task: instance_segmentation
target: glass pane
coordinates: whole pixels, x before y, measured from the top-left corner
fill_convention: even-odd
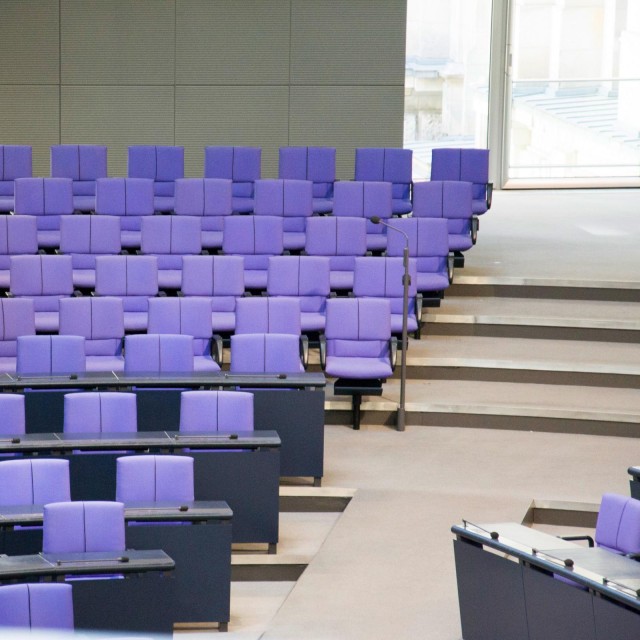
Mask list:
[[[430,176],[431,149],[435,147],[487,147],[488,91],[490,46],[491,0],[407,0],[407,36],[405,78],[404,147],[413,149],[413,180],[428,180]]]
[[[515,0],[514,7],[508,177],[512,179],[557,180],[584,178],[639,178],[640,171],[640,2],[633,0]]]

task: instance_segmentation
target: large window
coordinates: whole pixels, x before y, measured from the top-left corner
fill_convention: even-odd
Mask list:
[[[509,74],[510,110],[507,134],[507,180],[532,184],[567,183],[636,178],[640,176],[640,0],[513,0],[512,5],[512,39],[511,58],[507,61]]]
[[[491,27],[491,0],[407,0],[407,37],[405,81],[404,147],[413,149],[413,180],[430,179],[431,151],[434,147],[487,147],[488,86]]]

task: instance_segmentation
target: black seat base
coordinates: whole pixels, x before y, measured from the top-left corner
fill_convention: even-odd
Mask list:
[[[381,379],[352,379],[338,378],[334,384],[334,395],[348,395],[352,396],[352,421],[354,430],[360,430],[362,396],[382,396],[382,383],[385,381]]]

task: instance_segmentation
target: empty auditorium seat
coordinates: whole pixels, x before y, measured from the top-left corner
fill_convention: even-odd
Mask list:
[[[221,249],[224,217],[232,214],[232,180],[209,178],[185,178],[176,180],[175,187],[175,215],[197,216],[201,218],[201,226],[202,246],[207,249]]]
[[[124,371],[123,343],[125,330],[124,325],[124,312],[122,299],[115,297],[84,297],[64,299],[60,301],[60,318],[59,335],[78,335],[85,338],[86,371],[119,372]]]
[[[232,191],[233,197],[232,204],[234,212],[243,213],[252,213],[254,204],[254,182],[261,178],[261,149],[257,147],[205,146],[204,173],[205,178],[229,179],[233,181]]]
[[[257,180],[255,184],[254,205],[254,215],[276,216],[283,217],[283,242],[285,250],[294,250],[298,251],[304,248],[305,244],[306,220],[313,214],[312,201],[312,183],[307,180]]]
[[[333,215],[339,217],[354,217],[366,219],[366,249],[374,251],[385,251],[387,244],[387,229],[384,225],[372,223],[369,219],[375,215],[384,221],[392,216],[392,186],[389,182],[338,181],[334,186],[334,192]]]
[[[289,334],[244,334],[231,336],[231,363],[230,370],[235,373],[276,373],[281,374],[302,372],[304,370],[300,350],[300,342],[297,336]]]
[[[72,586],[68,584],[50,583],[30,583],[0,586],[0,626],[15,629],[53,630],[62,632],[73,631],[74,625]]]
[[[14,210],[14,181],[18,178],[25,178],[32,177],[32,147],[28,145],[0,145],[0,212],[9,212]]]
[[[116,500],[123,503],[132,502],[146,502],[169,501],[194,502],[194,459],[188,456],[169,455],[134,455],[118,458],[116,462]]]
[[[174,210],[175,202],[175,181],[184,177],[184,147],[178,146],[146,145],[128,147],[128,178],[143,178],[153,180],[154,210],[162,212],[170,212]]]
[[[37,228],[37,219],[33,216],[24,215],[18,216],[0,215],[0,289],[10,289],[10,259],[12,255],[35,255],[38,251]]]
[[[330,271],[329,258],[320,256],[276,256],[269,258],[267,292],[269,297],[282,297],[286,299],[292,298],[298,300],[300,305],[300,320],[302,332],[323,332],[325,325],[326,301],[330,293]]]
[[[70,484],[69,460],[44,459],[28,459],[8,460],[0,462],[0,506],[25,505],[43,505],[53,502],[71,501]]]
[[[40,335],[42,336],[21,336],[17,338],[17,347],[16,370],[19,375],[28,376],[33,375],[37,376],[66,375],[84,373],[86,369],[86,361],[84,345],[85,339],[79,336]]]
[[[358,218],[327,216],[309,218],[307,222],[307,234],[305,252],[311,256],[325,256],[330,258],[330,284],[332,290],[351,290],[353,286],[353,272],[355,268],[355,258],[366,254],[366,220]]]
[[[119,392],[85,392],[81,393],[72,393],[64,395],[64,433],[135,433],[137,429],[137,408],[136,397],[135,393]]]
[[[15,182],[15,203],[14,210],[17,215],[31,215],[36,217],[37,227],[38,246],[42,248],[58,248],[60,241],[60,216],[73,214],[74,210],[72,188],[72,180],[67,178],[18,178]]]
[[[0,373],[7,373],[12,374],[16,372],[17,341],[18,336],[35,335],[35,314],[33,300],[26,298],[24,299],[0,299]]]
[[[395,148],[357,148],[355,152],[355,181],[362,181],[387,182],[392,183],[393,213],[400,215],[410,213],[412,209],[412,150]]]
[[[224,219],[223,246],[223,254],[243,256],[244,264],[244,283],[246,289],[261,290],[266,289],[267,281],[268,260],[270,256],[283,254],[283,219],[275,216],[231,216]]]
[[[107,147],[100,145],[52,145],[50,151],[50,168],[52,177],[70,178],[73,182],[73,201],[74,209],[84,212],[95,211],[95,201],[96,179],[107,177]]]
[[[0,396],[0,415],[2,415],[2,420],[0,420],[0,433],[5,435],[20,434],[25,433],[25,428],[26,424],[25,417],[25,400],[23,394],[11,394],[5,393]],[[0,485],[0,492],[3,490]]]
[[[279,172],[278,177],[281,179],[308,180],[313,183],[313,201],[312,205],[314,213],[331,213],[333,206],[333,191],[336,178],[336,149],[332,147],[281,147],[279,151]]]
[[[130,335],[125,338],[125,372],[132,373],[154,374],[165,373],[190,373],[194,372],[193,337],[188,335],[171,335],[147,334],[145,335]]]
[[[180,432],[217,431],[225,432],[254,431],[254,397],[252,393],[236,391],[199,391],[186,391],[181,393],[180,408],[180,424],[179,428]]]

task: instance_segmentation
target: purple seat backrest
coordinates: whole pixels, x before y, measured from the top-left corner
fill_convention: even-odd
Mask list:
[[[195,216],[168,216],[151,216],[143,218],[141,226],[141,251],[146,254],[169,254],[174,255],[199,254],[202,250],[200,218]]]
[[[372,341],[387,341],[391,336],[390,305],[389,300],[379,299],[334,298],[327,301],[327,320],[325,332],[327,340]]]
[[[353,294],[357,297],[369,297],[402,298],[403,294],[403,280],[404,272],[403,259],[399,257],[369,257],[365,258],[356,258],[355,263]],[[415,297],[417,292],[417,269],[416,260],[412,258],[409,262],[409,273],[411,281],[408,292],[410,298]]]
[[[332,147],[308,147],[307,166],[307,174],[306,179],[318,183],[331,183],[335,182],[336,174],[336,148]]]
[[[275,298],[254,296],[246,298],[238,298],[236,306],[236,334],[259,333],[271,333],[301,335],[300,304],[298,300],[293,298]]]
[[[307,222],[307,234],[305,248],[308,255],[338,256],[363,256],[366,252],[366,221],[362,218],[340,217],[332,216],[330,217],[312,217]]]
[[[124,505],[119,502],[89,501],[79,502],[63,502],[51,503],[44,506],[43,533],[43,553],[59,553],[125,551]]]
[[[0,627],[6,627],[26,629],[73,631],[74,623],[72,588],[71,584],[49,583],[29,583],[23,584],[8,585],[0,587]]]
[[[365,182],[363,185],[363,215],[367,220],[373,216],[377,216],[384,219],[392,217],[392,185],[387,182]],[[381,225],[375,226],[381,233],[385,228]]]
[[[20,394],[5,394],[0,395],[0,415],[2,415],[2,420],[0,420],[0,433],[4,435],[11,434],[20,434],[25,433],[25,406],[24,395]],[[4,490],[4,483],[0,481],[0,505],[6,504],[3,500]]]
[[[52,145],[50,151],[51,176],[70,178],[75,181],[91,181],[107,177],[107,147],[99,145]]]
[[[98,296],[156,296],[158,292],[158,273],[157,258],[153,256],[97,256],[96,261],[96,278],[95,291]]]
[[[79,152],[80,180],[96,180],[99,178],[107,177],[108,173],[107,151],[107,147],[103,145],[78,145]]]
[[[172,182],[180,178],[184,178],[184,147],[180,146],[166,146],[158,145],[156,148],[156,173],[154,177],[155,181]]]
[[[59,215],[72,214],[74,210],[73,203],[73,190],[71,178],[20,178],[15,180],[15,213],[31,215]]]
[[[116,500],[123,502],[143,501],[147,502],[164,501],[177,501],[192,502],[194,498],[194,462],[192,457],[185,456],[147,455],[136,455],[117,458],[116,485]]]
[[[205,149],[204,174],[204,178],[216,178],[233,180],[233,165],[234,147],[226,146],[207,146]]]
[[[408,186],[412,181],[412,160],[413,152],[411,149],[391,148],[386,148],[384,156],[384,180],[390,182],[394,185],[393,192],[393,196],[397,198],[404,198],[409,196]]]
[[[354,176],[356,181],[384,181],[384,158],[385,157],[384,148],[357,148],[355,151],[355,172]]]
[[[96,181],[96,197],[95,210],[97,214],[102,214],[124,216],[126,215],[126,178],[103,178]]]
[[[394,225],[407,234],[409,238],[409,255],[417,258],[428,257],[447,257],[449,250],[448,233],[446,220],[434,218],[400,218],[394,221]],[[405,244],[405,238],[400,233],[389,233],[387,243],[387,255],[391,257],[403,256]]]
[[[246,431],[254,431],[254,395],[248,392],[228,391],[187,391],[181,393],[180,414],[180,432],[207,431],[225,431],[229,432]]]
[[[24,215],[14,216],[4,215],[0,217],[0,254],[6,255],[29,254],[36,254],[38,250],[37,239],[37,222],[35,216]]]
[[[139,145],[135,146],[129,146],[128,151],[128,162],[127,177],[132,178],[145,178],[155,180],[157,173],[157,166],[156,147],[153,145]]]
[[[149,311],[148,332],[152,334],[184,334],[199,339],[211,339],[212,333],[211,302],[205,298],[195,298],[166,297],[149,299]]]
[[[299,340],[297,336],[289,334],[236,334],[231,337],[231,372],[258,373],[297,373],[302,371]]]
[[[283,221],[281,217],[271,216],[229,216],[224,219],[223,244],[223,252],[227,254],[246,255],[280,255],[283,251]]]
[[[239,256],[184,256],[183,261],[183,270],[182,293],[188,296],[231,296],[235,297],[242,296],[244,292],[244,265],[243,258]]]
[[[334,184],[333,215],[339,217],[363,217],[364,213],[364,193],[362,181],[339,181]]]
[[[254,182],[261,178],[261,148],[257,147],[239,147],[234,147],[233,160],[233,182]]]
[[[125,180],[126,194],[126,216],[150,216],[154,214],[154,192],[153,181],[142,178],[128,178]]]
[[[432,182],[419,182],[414,184],[413,191],[413,217],[443,218],[443,182]]]
[[[284,180],[284,198],[283,215],[286,217],[310,217],[313,213],[313,183],[308,180]]]
[[[253,190],[253,182],[261,178],[261,147],[230,147],[208,146],[205,150],[205,157],[204,178],[221,178],[230,179],[234,182],[233,195],[251,197]]]
[[[56,295],[69,295],[73,294],[72,269],[72,261],[71,256],[53,255],[20,255],[10,257],[10,285],[12,294],[17,295],[39,296]]]
[[[14,194],[15,192],[15,205],[14,210],[16,214],[25,215],[44,215],[44,178],[19,178],[15,180]]]
[[[137,429],[137,406],[135,393],[117,392],[86,392],[82,393],[72,393],[64,395],[64,433],[135,433]]]
[[[0,506],[36,504],[42,505],[51,502],[71,501],[70,489],[69,460],[43,459],[18,459],[0,462]]]
[[[275,256],[269,258],[268,279],[267,291],[270,296],[318,296],[327,297],[330,293],[330,262],[328,257],[320,256]]]
[[[431,181],[457,180],[461,180],[461,149],[457,148],[441,148],[432,150]]]
[[[0,157],[0,176],[3,181],[12,181],[18,178],[23,178],[32,177],[32,147],[29,145],[3,145]]]
[[[124,315],[122,298],[117,297],[81,297],[61,299],[59,304],[60,316],[59,334],[64,335],[79,335],[88,340],[101,340],[114,339],[121,340],[124,336]]]
[[[87,215],[83,216],[73,215],[62,217],[60,227],[61,234],[60,245],[61,252],[67,254],[118,254],[121,250],[121,231],[119,218],[114,216]]]
[[[184,178],[176,180],[175,187],[175,213],[179,215],[198,216],[221,216],[232,215],[232,181],[227,179],[205,178]]]
[[[254,189],[254,215],[284,216],[284,180],[265,179],[255,180]]]
[[[287,179],[306,180],[308,173],[308,147],[280,147],[279,152],[279,158],[278,177],[281,179]]]
[[[85,340],[82,336],[68,335],[29,335],[17,337],[17,354],[16,369],[18,374],[25,375],[49,375],[83,373],[86,369]]]
[[[161,334],[149,334],[145,335],[130,335],[125,338],[125,372],[188,373],[193,371],[194,364],[193,357],[193,337],[189,335]]]
[[[472,209],[473,185],[469,182],[444,181],[442,184],[443,194],[443,216],[448,219],[467,219],[471,218],[473,213]]]
[[[19,336],[26,335],[35,335],[35,318],[34,303],[32,299],[28,298],[17,298],[13,299],[0,299],[0,356],[4,356],[15,357],[17,352],[17,345],[16,341]]]
[[[610,550],[623,554],[640,552],[640,501],[621,495],[607,493],[602,496],[596,527],[595,538],[597,544]]]

